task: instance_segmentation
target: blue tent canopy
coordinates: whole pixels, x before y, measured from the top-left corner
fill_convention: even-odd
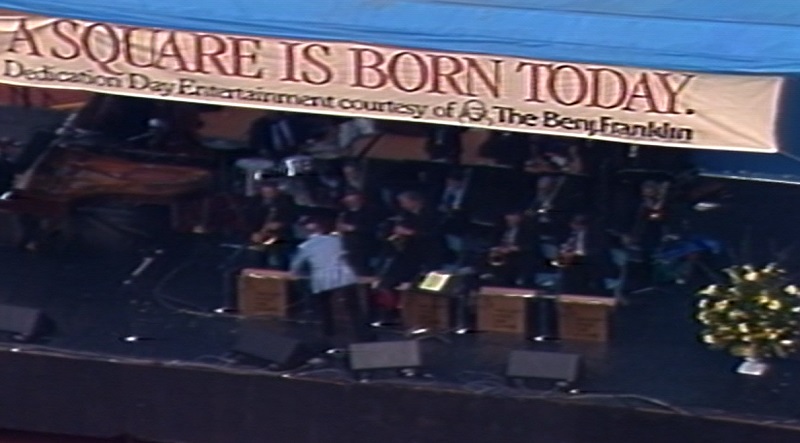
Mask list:
[[[112,0],[0,0],[0,8],[48,16],[73,18],[149,27],[284,38],[367,43],[410,48],[512,56],[554,61],[715,73],[782,75],[796,77],[800,70],[800,3],[784,0],[431,0]],[[697,164],[705,173],[744,178],[800,182],[800,147],[786,142],[783,153],[775,155],[715,152],[694,153]],[[800,117],[800,103],[784,103],[783,130],[794,133],[794,121]]]
[[[800,3],[786,0],[449,0],[37,0],[0,0],[0,8],[38,14],[162,28],[289,38],[360,42],[412,48],[515,56],[546,60],[719,73],[800,74]]]

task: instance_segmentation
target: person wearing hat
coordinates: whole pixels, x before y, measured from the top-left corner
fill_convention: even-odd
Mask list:
[[[299,245],[290,267],[290,273],[295,276],[307,275],[309,279],[313,305],[321,317],[321,330],[324,336],[331,337],[335,335],[335,328],[332,304],[334,297],[340,296],[344,298],[345,304],[356,338],[360,341],[369,341],[373,338],[370,331],[366,315],[358,296],[358,279],[355,272],[347,260],[341,236],[332,234],[329,222],[321,218],[306,217],[300,223],[310,236]]]

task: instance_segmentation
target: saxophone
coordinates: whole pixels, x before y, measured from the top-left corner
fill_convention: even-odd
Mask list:
[[[668,194],[669,190],[670,182],[665,182],[660,185],[656,199],[655,204],[649,208],[648,215],[648,219],[652,221],[659,221],[663,219],[665,215],[664,212],[664,208]]]
[[[570,240],[562,244],[555,258],[551,263],[554,267],[563,268],[568,267],[574,265],[577,259],[578,255],[577,246],[574,241]]]

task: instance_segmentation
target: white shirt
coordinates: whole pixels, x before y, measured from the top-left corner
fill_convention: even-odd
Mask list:
[[[358,280],[355,273],[345,259],[346,252],[343,247],[341,237],[332,235],[326,235],[314,234],[298,246],[298,251],[292,261],[291,268],[291,273],[295,275],[301,274],[304,266],[308,266],[310,270],[310,280],[312,292],[318,293],[356,284]]]

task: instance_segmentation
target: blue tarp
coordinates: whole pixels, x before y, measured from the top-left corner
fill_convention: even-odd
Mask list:
[[[0,8],[52,16],[78,18],[115,23],[210,32],[381,44],[412,48],[504,55],[550,60],[703,72],[779,74],[798,74],[800,70],[800,3],[794,0],[0,0]]]

